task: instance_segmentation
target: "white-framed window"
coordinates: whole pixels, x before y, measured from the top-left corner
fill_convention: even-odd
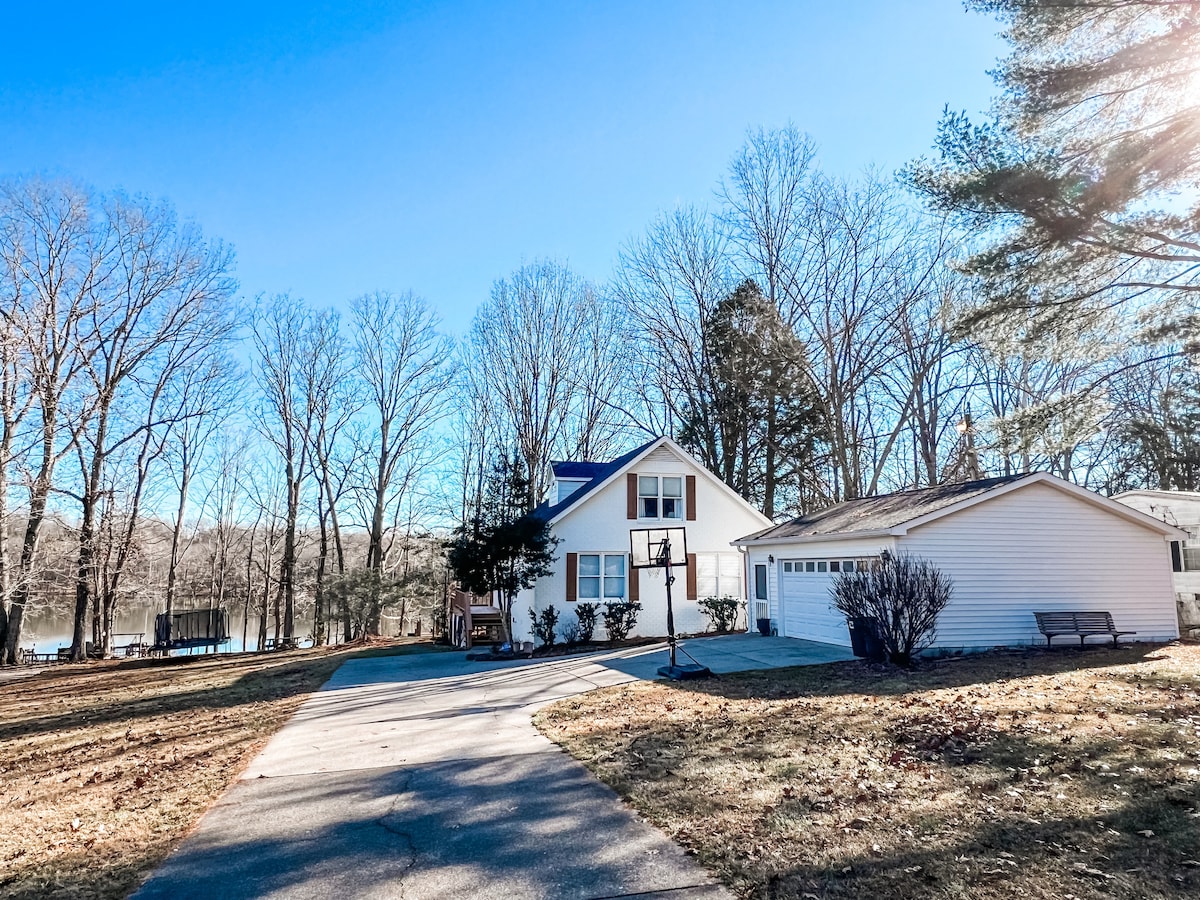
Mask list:
[[[741,554],[714,552],[714,553],[696,553],[697,579],[697,594],[698,598],[715,597],[742,597],[742,573]]]
[[[1200,570],[1200,525],[1184,525],[1180,527],[1188,533],[1188,539],[1180,543],[1179,550],[1179,566],[1177,571],[1191,572]]]
[[[577,594],[579,600],[590,601],[623,601],[626,596],[626,555],[622,553],[580,553],[578,557]]]
[[[672,476],[638,475],[638,519],[668,519],[679,520],[683,519],[683,492],[684,480],[682,476]]]
[[[783,561],[783,569],[784,573],[823,574],[832,574],[849,573],[857,571],[865,571],[873,565],[876,561],[869,558],[854,558],[848,559],[840,558],[838,559],[815,559]]]

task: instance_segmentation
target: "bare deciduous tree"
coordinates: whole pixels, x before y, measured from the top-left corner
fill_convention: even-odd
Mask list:
[[[463,365],[473,366],[496,406],[497,439],[501,447],[516,447],[530,479],[525,506],[531,510],[544,496],[548,483],[548,465],[553,455],[601,455],[613,447],[619,430],[613,416],[614,398],[625,377],[621,358],[626,341],[617,306],[601,302],[592,286],[558,263],[544,261],[528,264],[495,283],[490,300],[479,308],[473,323]]]
[[[367,569],[382,574],[386,560],[385,542],[389,509],[395,514],[406,501],[418,475],[431,464],[429,435],[444,413],[450,381],[450,341],[437,332],[438,320],[426,303],[411,294],[397,295],[381,292],[358,298],[352,305],[355,356],[370,422],[370,443],[363,447],[362,463],[369,468],[364,473],[368,532]],[[368,633],[379,634],[381,604],[373,601],[366,622]]]
[[[204,367],[234,331],[226,309],[234,289],[231,252],[220,244],[206,242],[196,227],[179,224],[170,207],[115,195],[104,202],[100,215],[99,238],[109,264],[103,279],[96,279],[89,292],[91,303],[81,335],[81,344],[92,348],[85,367],[89,409],[77,446],[82,475],[78,494],[81,510],[72,659],[83,660],[86,615],[99,581],[96,569],[97,512],[105,493],[108,460],[118,453],[130,453],[135,459],[124,516],[127,523],[114,570],[108,574],[100,599],[102,604],[101,639],[106,643],[119,581],[152,463],[160,457],[169,429],[190,416],[204,415],[204,411],[190,409],[174,392],[195,368]]]

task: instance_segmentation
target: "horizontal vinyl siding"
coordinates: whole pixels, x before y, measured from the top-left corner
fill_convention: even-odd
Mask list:
[[[912,530],[898,542],[900,551],[929,558],[955,581],[954,596],[939,622],[936,646],[946,648],[973,648],[1044,642],[1032,615],[1032,611],[1095,610],[1112,612],[1117,629],[1138,632],[1125,640],[1165,640],[1178,637],[1168,546],[1162,536],[1044,484],[1033,484]],[[1068,643],[1072,639],[1058,638],[1055,643]]]

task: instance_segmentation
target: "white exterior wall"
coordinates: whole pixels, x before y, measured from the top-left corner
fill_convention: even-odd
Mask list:
[[[1177,527],[1194,529],[1200,526],[1200,494],[1189,492],[1147,491],[1129,491],[1114,498],[1124,504]],[[1200,625],[1200,570],[1173,572],[1173,579],[1176,596],[1178,617],[1181,625]]]
[[[513,620],[515,640],[532,640],[528,610],[533,604],[539,611],[552,603],[560,613],[559,626],[575,620],[574,604],[566,601],[566,553],[612,552],[630,554],[629,529],[668,526],[686,528],[688,553],[739,553],[729,542],[739,537],[766,527],[771,522],[731,495],[702,467],[663,445],[614,479],[612,483],[584,498],[553,526],[553,533],[560,538],[553,575],[539,580],[533,590],[523,592],[514,602]],[[696,479],[696,520],[627,520],[626,472],[650,475],[694,475]],[[641,611],[634,634],[656,637],[667,633],[665,579],[661,570],[640,570],[639,577]],[[704,632],[708,625],[696,602],[687,600],[687,572],[679,569],[672,590],[676,633]],[[602,623],[597,626],[596,639],[604,639]],[[748,595],[744,578],[741,585],[742,600]],[[626,580],[634,574],[627,569]]]
[[[954,596],[939,620],[937,648],[972,649],[1045,642],[1038,630],[1031,611],[1079,610],[1111,611],[1117,629],[1138,632],[1126,639],[1156,641],[1177,638],[1169,546],[1164,536],[1040,482],[984,501],[969,508],[915,528],[898,541],[899,550],[930,559],[954,581]]]

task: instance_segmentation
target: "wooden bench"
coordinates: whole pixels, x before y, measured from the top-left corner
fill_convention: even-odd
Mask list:
[[[1047,639],[1047,646],[1051,646],[1052,637],[1063,635],[1071,635],[1080,637],[1080,646],[1084,647],[1086,636],[1103,635],[1112,637],[1114,647],[1117,646],[1119,636],[1137,634],[1133,631],[1117,631],[1111,613],[1104,611],[1081,612],[1069,611],[1060,612],[1034,612],[1039,630]]]

